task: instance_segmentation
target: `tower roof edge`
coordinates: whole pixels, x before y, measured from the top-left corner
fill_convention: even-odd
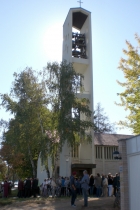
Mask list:
[[[66,20],[68,16],[71,11],[76,12],[82,12],[83,10],[83,14],[84,12],[87,16],[88,14],[91,15],[91,12],[87,10],[82,8],[83,7],[73,7],[75,8],[70,8],[67,15],[65,20],[63,24],[64,25]]]
[[[78,10],[76,9],[84,10],[86,12],[91,13],[91,12],[81,7],[73,7],[75,8],[70,8],[69,11],[72,10]]]

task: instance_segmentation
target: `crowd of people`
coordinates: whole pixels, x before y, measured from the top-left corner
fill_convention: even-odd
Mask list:
[[[23,181],[20,179],[18,182],[18,195],[16,195],[20,198],[25,197],[25,198],[27,197],[31,197],[33,195],[34,197],[38,196],[36,195],[39,194],[39,185],[38,185],[39,183],[37,178],[30,179],[32,178],[29,177]]]
[[[45,197],[49,196],[50,194],[52,197],[59,196],[71,196],[72,194],[73,187],[72,186],[71,179],[72,175],[71,177],[59,177],[55,180],[51,178],[48,178],[44,179],[43,183],[40,184],[37,178],[32,179],[30,178],[25,179],[24,181],[20,179],[18,182],[18,193],[17,195],[19,198],[26,197],[24,198],[33,196],[35,197],[38,195]],[[102,197],[112,196],[116,196],[117,189],[119,189],[120,185],[120,179],[119,174],[115,173],[117,174],[114,176],[109,173],[108,175],[100,175],[98,172],[96,176],[90,175],[90,177],[87,173],[87,175],[89,178],[88,186],[87,189],[89,196],[94,196],[99,197],[104,196]],[[76,195],[82,195],[83,193],[83,188],[82,177],[77,177],[75,171],[75,175],[73,177],[73,184]],[[5,181],[2,185],[0,182],[0,192],[2,193],[2,197],[8,197],[9,194],[10,196],[11,190],[11,183],[6,180]]]
[[[104,197],[116,195],[117,190],[119,190],[120,186],[120,177],[118,173],[117,172],[115,176],[112,176],[110,172],[108,175],[108,176],[102,174],[102,177],[98,172],[96,176],[94,176],[91,174],[90,176],[88,175],[86,170],[84,170],[82,179],[79,179],[80,188],[80,192],[82,188],[82,192],[84,200],[84,207],[87,207],[88,205],[88,195],[93,196],[94,194],[98,197],[104,196],[102,197]],[[76,196],[77,198],[77,193],[79,190],[77,191],[77,181],[76,174],[77,173],[73,172],[71,177],[70,180],[71,198],[71,206],[73,207],[77,206],[75,204]]]
[[[28,178],[23,181],[22,179],[19,179],[18,184],[18,192],[17,197],[21,198],[24,197],[24,198],[33,196],[36,197],[37,193],[39,196],[39,193],[40,189],[39,191],[38,179],[34,178],[35,179]],[[1,181],[0,184],[0,192],[3,198],[7,198],[9,195],[10,197],[11,191],[12,186],[13,188],[13,184],[6,179],[3,184]]]
[[[120,186],[120,177],[118,173],[117,172],[115,176],[114,176],[110,173],[107,175],[103,175],[102,173],[101,177],[99,173],[97,173],[97,175],[95,177],[91,175],[90,178],[90,185],[89,183],[90,189],[90,195],[94,195],[92,194],[95,193],[97,197],[104,196],[102,197],[112,196],[116,196],[116,193]],[[94,184],[91,183],[93,182]],[[92,186],[93,184],[93,188]]]
[[[116,196],[116,192],[118,188],[119,190],[120,184],[120,177],[118,173],[114,176],[110,173],[107,175],[100,175],[98,172],[96,176],[93,176],[92,173],[89,177],[88,192],[90,196],[95,196],[99,197],[104,196],[102,197],[112,196]],[[71,194],[71,188],[70,181],[70,177],[58,177],[60,178],[56,179],[56,182],[50,178],[51,179],[45,179],[41,186],[41,194],[46,197],[48,189],[53,188],[59,187],[61,196],[70,196]],[[78,195],[82,195],[82,185],[81,183],[82,177],[77,177],[75,173],[74,179],[76,191],[77,196]]]

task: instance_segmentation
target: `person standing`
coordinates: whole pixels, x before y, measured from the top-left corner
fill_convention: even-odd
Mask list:
[[[80,190],[81,184],[80,183],[80,179],[76,178],[76,189],[77,195],[80,195]]]
[[[32,184],[32,190],[34,198],[36,197],[38,185],[38,179],[36,178],[34,178]]]
[[[94,178],[95,182],[96,192],[96,196],[99,197],[101,196],[101,188],[102,180],[99,173],[96,174],[98,175]]]
[[[118,174],[116,172],[116,175],[113,179],[113,185],[114,191],[114,195],[116,198],[117,185],[117,178]]]
[[[117,191],[120,187],[120,173],[118,173],[117,178]]]
[[[47,196],[47,186],[48,180],[47,182],[48,178],[47,180],[45,178],[44,181],[42,184],[42,196],[45,196],[43,197]]]
[[[108,180],[106,175],[105,174],[103,181],[102,180],[103,192],[103,197],[107,197],[108,195]]]
[[[26,179],[25,188],[25,197],[30,197],[31,189],[31,181],[29,176],[27,180]]]
[[[21,198],[23,197],[23,191],[24,185],[22,180],[20,179],[18,183],[18,197]]]
[[[75,202],[77,196],[76,189],[76,185],[75,180],[76,172],[73,172],[70,178],[70,182],[71,196],[71,205],[72,207],[76,207]]]
[[[113,188],[113,180],[111,174],[109,174],[108,177],[108,194],[110,198],[112,196]]]
[[[83,194],[84,200],[84,207],[87,207],[88,205],[88,194],[89,186],[89,182],[90,178],[89,180],[89,174],[88,176],[86,169],[85,171],[84,169],[83,174],[84,175],[81,181],[81,186]]]
[[[90,196],[93,196],[94,188],[94,177],[92,173],[90,176],[89,186],[90,188]]]
[[[52,193],[52,197],[55,197],[55,190],[57,185],[56,184],[54,178],[51,178],[51,183]]]
[[[61,195],[63,195],[64,197],[65,193],[65,189],[64,185],[65,181],[64,177],[61,177]]]
[[[8,183],[6,179],[3,186],[4,188],[4,197],[7,198],[8,196],[9,183]]]

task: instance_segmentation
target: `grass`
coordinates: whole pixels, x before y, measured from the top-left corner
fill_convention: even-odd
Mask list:
[[[17,188],[16,190],[12,190],[11,193],[11,195],[7,198],[0,198],[0,205],[7,205],[11,204],[16,200],[14,199],[17,195]]]
[[[1,199],[0,200],[0,206],[9,205],[13,203],[13,202],[12,198],[3,198]]]

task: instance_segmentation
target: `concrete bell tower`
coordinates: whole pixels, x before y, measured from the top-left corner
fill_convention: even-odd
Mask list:
[[[78,72],[83,74],[84,76],[84,82],[83,80],[84,88],[84,96],[88,97],[90,100],[90,107],[92,112],[93,110],[93,80],[92,59],[92,45],[91,24],[91,13],[88,11],[82,8],[71,8],[67,16],[63,26],[63,51],[62,60],[67,60],[67,62],[69,62],[73,63],[74,69]]]
[[[66,60],[69,63],[73,63],[73,66],[76,72],[81,73],[84,75],[83,85],[85,89],[81,92],[78,90],[77,97],[82,98],[88,98],[90,101],[90,109],[93,113],[93,80],[92,57],[92,46],[91,23],[91,13],[83,8],[79,7],[80,8],[71,8],[69,11],[63,26],[63,45],[62,60]],[[92,133],[92,143],[90,144],[80,145],[78,152],[78,157],[72,157],[71,153],[65,144],[60,157],[60,176],[66,176],[70,175],[71,171],[75,170],[78,171],[86,169],[91,173],[94,173],[95,163],[94,147],[94,143],[93,132]]]

